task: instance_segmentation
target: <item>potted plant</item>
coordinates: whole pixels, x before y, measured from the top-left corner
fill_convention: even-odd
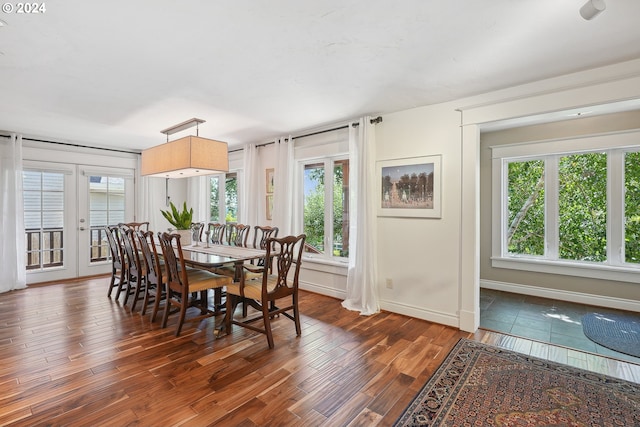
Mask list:
[[[181,245],[191,245],[191,235],[190,228],[192,224],[193,212],[192,208],[188,209],[185,201],[183,205],[182,211],[179,211],[171,201],[170,206],[171,210],[161,210],[162,214],[172,226],[174,226],[177,231],[181,236]]]

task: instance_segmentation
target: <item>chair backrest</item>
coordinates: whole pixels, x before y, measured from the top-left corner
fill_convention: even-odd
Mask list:
[[[147,231],[149,226],[149,222],[130,222],[126,223],[122,223],[118,225],[123,226],[125,226],[131,228],[135,231],[141,230],[146,231]]]
[[[208,225],[209,237],[209,241],[213,244],[222,244],[224,240],[225,224],[217,223],[213,223],[209,222]]]
[[[130,275],[139,278],[143,277],[144,273],[137,246],[135,232],[133,229],[126,226],[121,226],[120,231],[125,254],[128,262],[128,268]]]
[[[272,237],[277,237],[279,231],[278,227],[264,226],[260,226],[256,225],[254,228],[254,232],[253,247],[257,249],[266,249],[266,240]]]
[[[108,226],[104,227],[106,234],[111,254],[113,266],[116,268],[123,268],[124,264],[124,257],[123,248],[121,243],[120,228],[117,226]]]
[[[235,239],[236,231],[236,227],[237,223],[226,223],[225,226],[225,237],[224,239],[226,244],[233,244],[233,243]]]
[[[277,298],[281,295],[285,295],[292,292],[296,292],[298,288],[298,284],[299,274],[306,235],[302,234],[297,236],[288,236],[281,238],[268,238],[266,244],[266,259],[275,259],[275,273],[277,275],[276,286],[269,294],[274,294]],[[265,267],[263,275],[263,293],[266,288],[269,272]],[[290,275],[290,271],[293,266],[294,270],[293,275]]]
[[[233,245],[238,246],[246,247],[251,226],[242,224],[235,224],[234,229],[235,227],[235,232],[232,238],[232,240],[228,243]]]
[[[204,223],[200,222],[195,222],[191,224],[190,228],[192,235],[192,242],[198,242],[202,241],[202,235],[204,227]]]
[[[152,231],[146,231],[138,230],[136,233],[144,261],[144,267],[146,270],[147,280],[151,283],[158,285],[162,283],[162,273],[161,266],[156,247],[154,239],[154,235]]]
[[[172,234],[164,232],[158,232],[158,237],[163,255],[166,274],[166,278],[170,291],[180,293],[184,298],[188,298],[188,279],[179,234]]]

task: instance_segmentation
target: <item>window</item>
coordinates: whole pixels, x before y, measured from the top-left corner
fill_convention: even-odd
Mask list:
[[[64,220],[64,173],[32,171],[25,170],[23,176],[24,220],[26,237],[26,270],[39,270],[62,266],[64,258],[63,238]]]
[[[90,240],[88,243],[88,249],[91,253],[90,260],[91,263],[103,261],[110,259],[110,254],[107,239],[103,227],[109,225],[113,225],[121,223],[125,221],[125,179],[121,177],[99,176],[93,175],[89,177],[89,208]]]
[[[210,221],[213,222],[229,223],[238,221],[238,178],[237,173],[229,173],[210,177]],[[225,196],[222,199],[220,196],[221,194]]]
[[[602,136],[561,142],[555,141],[493,147],[493,236],[492,265],[496,267],[520,269],[636,282],[640,281],[637,272],[640,267],[640,156],[640,136],[636,133]]]
[[[317,159],[311,162],[303,162],[303,192],[304,196],[303,209],[303,231],[307,236],[305,252],[315,257],[329,259],[348,258],[349,252],[349,194],[348,189],[349,163],[348,159],[340,158],[328,158],[326,159]]]

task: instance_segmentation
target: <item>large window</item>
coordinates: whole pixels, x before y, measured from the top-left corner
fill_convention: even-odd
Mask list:
[[[218,175],[210,177],[210,221],[213,222],[229,223],[238,221],[238,178],[237,173],[229,173],[225,175]]]
[[[349,254],[349,194],[348,189],[349,163],[348,159],[340,158],[325,158],[303,163],[303,192],[304,196],[303,213],[303,231],[307,236],[305,251],[318,257],[329,259],[336,258],[347,258]]]
[[[546,142],[493,147],[493,265],[498,267],[550,272],[627,281],[640,281],[637,277],[640,266],[640,153],[638,134],[618,134],[578,140]]]

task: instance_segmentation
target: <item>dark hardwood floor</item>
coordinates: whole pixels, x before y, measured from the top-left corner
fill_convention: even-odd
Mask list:
[[[166,330],[107,296],[107,277],[36,286],[0,295],[0,426],[62,425],[67,426],[181,425],[186,426],[364,425],[391,425],[439,365],[459,338],[467,337],[639,382],[640,366],[599,356],[502,334],[483,331],[470,334],[445,326],[386,312],[367,317],[342,309],[339,300],[307,292],[301,292],[302,336],[296,338],[293,323],[282,316],[274,321],[275,350],[269,350],[265,336],[236,326],[229,336],[215,337],[213,319],[185,324],[181,337],[174,337],[175,315]]]

